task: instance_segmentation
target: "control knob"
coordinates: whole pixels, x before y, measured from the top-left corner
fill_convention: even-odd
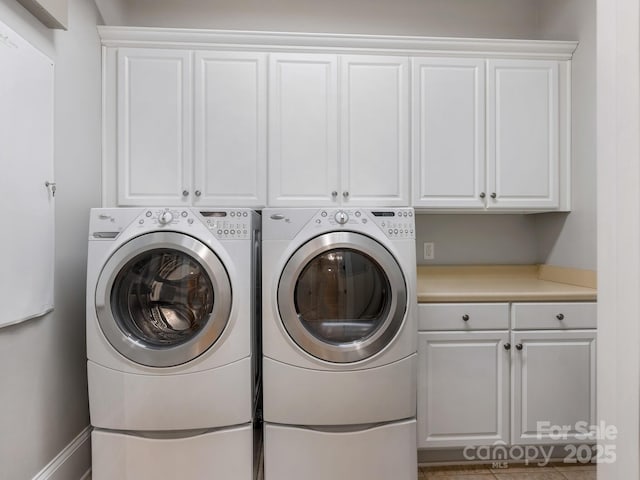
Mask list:
[[[168,224],[172,222],[174,218],[172,213],[168,210],[161,213],[158,218],[158,222],[162,225],[164,225]]]
[[[335,215],[335,220],[338,224],[343,225],[347,223],[349,218],[348,214],[344,211],[343,210],[339,210]]]

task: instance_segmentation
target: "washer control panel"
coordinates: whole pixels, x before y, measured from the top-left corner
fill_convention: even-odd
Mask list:
[[[415,228],[414,211],[410,208],[381,208],[379,209],[324,209],[319,211],[311,221],[318,226],[326,226],[338,228],[365,224],[372,222],[376,224],[389,238],[396,239],[400,238],[405,239],[410,239],[415,238]]]
[[[192,209],[170,208],[150,208],[145,210],[144,214],[139,217],[137,221],[140,226],[152,226],[167,229],[180,225],[185,227],[192,224],[197,221],[203,223],[213,235],[220,239],[243,239],[250,238],[251,220],[248,210],[198,210],[199,218]]]
[[[251,219],[248,210],[203,210],[199,212],[203,218],[205,224],[214,235],[220,239],[245,239],[250,238],[251,232]]]
[[[189,210],[177,208],[148,208],[138,219],[138,225],[151,225],[159,227],[166,227],[178,225],[184,223],[193,224],[194,218],[192,214]]]

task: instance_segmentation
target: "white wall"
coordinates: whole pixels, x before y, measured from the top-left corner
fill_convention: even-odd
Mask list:
[[[69,0],[69,31],[53,31],[43,27],[14,0],[0,0],[0,19],[55,60],[55,179],[57,183],[56,208],[55,311],[44,317],[0,330],[0,479],[30,479],[45,466],[89,424],[86,381],[85,324],[85,275],[89,208],[100,204],[100,117],[101,113],[100,62],[100,45],[96,30],[97,11],[92,0]],[[89,466],[88,448],[79,467],[83,473]],[[5,219],[2,232],[11,234],[10,219]],[[68,472],[70,480],[79,477],[81,472]]]
[[[637,0],[597,0],[597,113],[598,233],[598,420],[617,427],[619,432],[614,442],[599,442],[603,444],[613,444],[616,455],[615,463],[599,463],[598,468],[598,480],[639,479],[640,473],[640,294],[640,122],[640,8]]]
[[[416,35],[529,38],[537,34],[536,25],[537,7],[535,1],[523,0],[326,0],[319,1],[295,0],[120,0],[125,2],[128,15],[126,24],[140,26],[174,27],[278,31],[387,34]],[[121,18],[105,18],[106,24],[116,24]]]
[[[578,40],[579,44],[572,61],[572,208],[571,214],[547,214],[537,216],[538,254],[539,262],[575,268],[596,269],[596,241],[597,235],[596,208],[597,204],[596,183],[596,17],[595,0],[541,0],[540,5],[541,36],[545,39]]]

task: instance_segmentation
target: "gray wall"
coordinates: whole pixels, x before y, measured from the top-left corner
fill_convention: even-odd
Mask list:
[[[538,9],[536,1],[524,0],[327,0],[319,1],[291,0],[116,0],[123,7],[111,16],[105,9],[113,8],[105,5],[104,16],[107,24],[117,24],[123,21],[130,25],[147,26],[280,31],[350,33],[481,37],[533,38],[537,33],[537,21]],[[115,0],[99,0],[98,5],[110,3]]]
[[[576,268],[596,269],[596,241],[597,237],[596,212],[597,197],[596,192],[596,17],[595,0],[541,0],[541,31],[544,38],[555,39],[579,39],[579,44],[572,61],[572,211],[569,215],[561,214],[537,215],[538,256],[540,262]]]
[[[85,324],[85,278],[88,224],[88,208],[100,205],[100,127],[101,105],[100,72],[100,47],[96,29],[97,10],[92,0],[69,0],[69,31],[51,31],[42,26],[14,0],[0,0],[0,19],[55,60],[55,175],[58,186],[56,204],[55,310],[46,316],[0,330],[0,479],[21,480],[31,478],[45,466],[89,424],[86,381]],[[85,459],[79,467],[84,472],[89,466],[88,449],[84,451]],[[9,218],[3,225],[3,234],[12,234]],[[80,472],[67,472],[70,480],[80,477]]]
[[[447,214],[439,215],[417,214],[416,219],[416,241],[417,245],[416,256],[419,264],[443,265],[468,264],[530,264],[537,263],[536,222],[534,217],[530,215],[490,214]],[[435,259],[431,260],[423,260],[423,242],[434,242]]]

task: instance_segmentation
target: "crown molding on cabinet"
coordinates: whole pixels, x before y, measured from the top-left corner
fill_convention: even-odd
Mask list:
[[[347,53],[383,53],[389,55],[445,55],[449,56],[519,58],[558,60],[570,60],[578,42],[568,41],[495,39],[405,36],[276,32],[187,29],[140,27],[98,26],[98,31],[104,46],[111,47],[142,47],[234,50],[238,49],[260,51],[285,51],[310,52],[315,51]]]

